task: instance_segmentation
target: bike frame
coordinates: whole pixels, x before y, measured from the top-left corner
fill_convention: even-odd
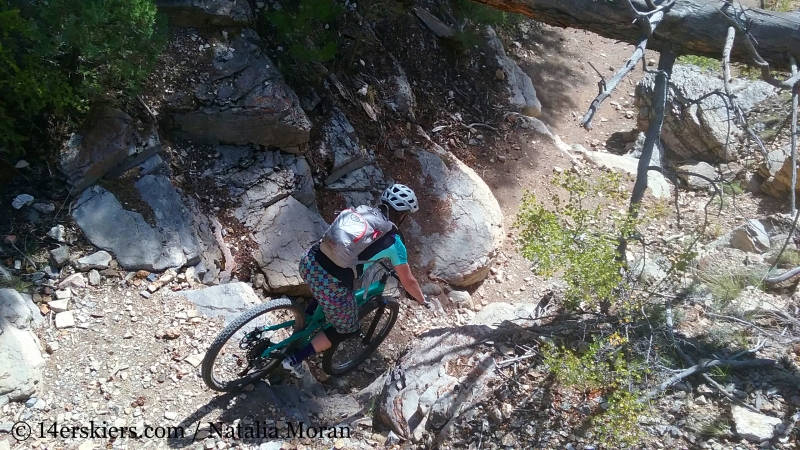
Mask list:
[[[307,317],[307,326],[302,330],[293,334],[288,338],[265,349],[262,353],[263,358],[276,356],[287,357],[288,354],[278,351],[279,349],[297,347],[302,347],[309,343],[315,334],[320,330],[328,328],[332,325],[324,320],[324,311],[318,306],[312,315]],[[354,294],[357,301],[357,309],[364,305],[368,299],[382,295],[385,291],[387,279],[391,276],[397,277],[393,273],[392,269],[382,262],[376,262],[386,270],[379,279],[369,284],[367,288],[361,288],[355,291]],[[296,321],[293,320],[262,328],[261,331],[266,332],[294,326]],[[370,336],[374,330],[376,323],[373,323],[368,333]]]

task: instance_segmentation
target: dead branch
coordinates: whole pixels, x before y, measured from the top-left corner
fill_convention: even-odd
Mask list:
[[[792,170],[790,194],[790,209],[792,215],[796,212],[796,201],[797,171],[796,147],[797,129],[798,88],[797,85],[793,85],[792,90],[791,133],[791,158]],[[796,61],[794,57],[790,56],[792,79],[798,74]]]
[[[709,312],[705,312],[709,316],[714,317],[731,321],[736,322],[755,329],[765,335],[769,336],[769,333],[756,325],[743,319],[734,316],[722,315]]]
[[[222,226],[216,218],[212,217],[211,221],[215,229],[214,234],[216,240],[223,254],[225,262],[225,267],[224,271],[220,273],[220,280],[229,279],[236,267],[236,263],[229,248],[222,237]]]
[[[710,377],[706,372],[702,374],[703,379],[713,387],[730,401],[751,411],[756,413],[760,413],[760,411],[752,406],[735,397],[728,392],[724,387]]]
[[[735,369],[749,367],[773,367],[778,361],[770,359],[755,359],[742,361],[732,360],[723,360],[715,359],[713,360],[706,360],[699,363],[680,372],[667,380],[644,396],[640,401],[646,401],[650,400],[663,391],[667,389],[671,386],[690,376],[697,374],[701,374],[715,367],[728,368]]]
[[[763,59],[755,47],[752,36],[742,23],[747,21],[747,16],[744,10],[737,10],[733,3],[726,3],[723,7],[718,9],[731,26],[735,27],[738,32],[743,36],[746,49],[753,59],[753,63],[760,69],[762,78],[766,82],[776,87],[783,89],[792,89],[795,84],[800,80],[800,74],[794,74],[787,80],[779,80],[773,77],[770,68],[769,63]],[[728,14],[725,10],[730,8],[733,9],[733,15]]]
[[[600,92],[591,103],[588,110],[582,119],[580,125],[588,130],[592,129],[592,120],[601,103],[612,93],[619,83],[636,65],[643,57],[646,47],[648,41],[648,37],[642,36],[637,44],[636,48],[631,57],[628,59],[623,67],[619,69],[607,84],[601,74],[601,80],[598,84],[600,88]]]
[[[782,247],[768,273],[772,272],[776,267],[789,242],[793,237],[797,226],[798,220],[800,217],[800,210],[796,211],[793,223]],[[764,283],[775,284],[785,281],[799,273],[800,273],[800,266],[791,270],[785,272],[780,275],[771,277],[765,276],[762,280]]]
[[[598,84],[600,92],[592,102],[587,112],[582,119],[580,125],[589,131],[592,127],[591,122],[597,110],[604,100],[609,97],[619,83],[636,65],[643,58],[649,37],[651,37],[656,28],[661,22],[664,16],[664,12],[675,4],[675,0],[671,0],[660,6],[653,8],[647,12],[641,12],[634,6],[631,0],[627,0],[627,4],[637,20],[641,22],[645,34],[639,38],[635,49],[632,55],[607,83],[601,73],[592,65],[592,68],[600,75],[601,80]]]
[[[647,187],[648,173],[650,169],[650,163],[656,142],[660,139],[660,134],[664,119],[669,79],[672,71],[676,56],[673,52],[667,50],[661,53],[654,86],[653,111],[638,164],[637,175],[631,197],[629,209],[629,214],[634,218],[638,216],[638,209]],[[626,238],[622,236],[617,251],[617,256],[621,261],[625,261],[627,242]]]

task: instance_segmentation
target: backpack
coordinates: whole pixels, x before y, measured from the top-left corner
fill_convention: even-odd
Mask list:
[[[359,261],[357,256],[373,243],[392,229],[393,225],[378,209],[364,205],[354,208],[350,208],[341,212],[326,231],[320,242],[320,250],[336,265],[343,268],[355,268]]]

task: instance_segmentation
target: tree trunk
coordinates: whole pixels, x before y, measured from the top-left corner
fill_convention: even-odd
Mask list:
[[[756,47],[762,58],[770,64],[771,68],[788,72],[790,68],[789,54],[800,60],[800,13],[785,13],[745,8],[744,13],[738,2],[730,3],[723,0],[677,0],[676,4],[667,10],[662,21],[648,43],[648,48],[659,51],[670,47],[678,56],[690,54],[720,59],[724,48],[729,23],[723,14],[733,17],[738,17],[757,43]],[[553,26],[578,28],[593,32],[599,35],[635,45],[642,37],[642,25],[633,21],[634,15],[626,1],[592,0],[472,0],[500,10],[519,13]],[[731,60],[751,64],[752,60],[741,40],[741,36],[737,36],[737,42],[731,54]],[[650,10],[645,0],[631,0],[636,9],[642,12]]]

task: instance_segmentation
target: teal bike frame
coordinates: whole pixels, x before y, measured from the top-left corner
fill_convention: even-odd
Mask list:
[[[307,323],[304,329],[293,334],[288,338],[265,349],[261,355],[262,358],[273,358],[277,357],[284,358],[289,354],[278,350],[295,347],[297,348],[302,347],[309,343],[317,331],[333,326],[324,320],[324,313],[321,307],[318,306],[312,315],[306,317]],[[358,308],[366,304],[367,300],[383,294],[385,290],[387,281],[390,276],[395,276],[392,269],[382,262],[378,262],[385,270],[382,276],[377,280],[373,282],[366,288],[359,289],[354,292]],[[264,327],[253,331],[266,332],[294,326],[296,320],[291,320],[278,324]],[[372,324],[368,334],[371,336],[376,324]]]

